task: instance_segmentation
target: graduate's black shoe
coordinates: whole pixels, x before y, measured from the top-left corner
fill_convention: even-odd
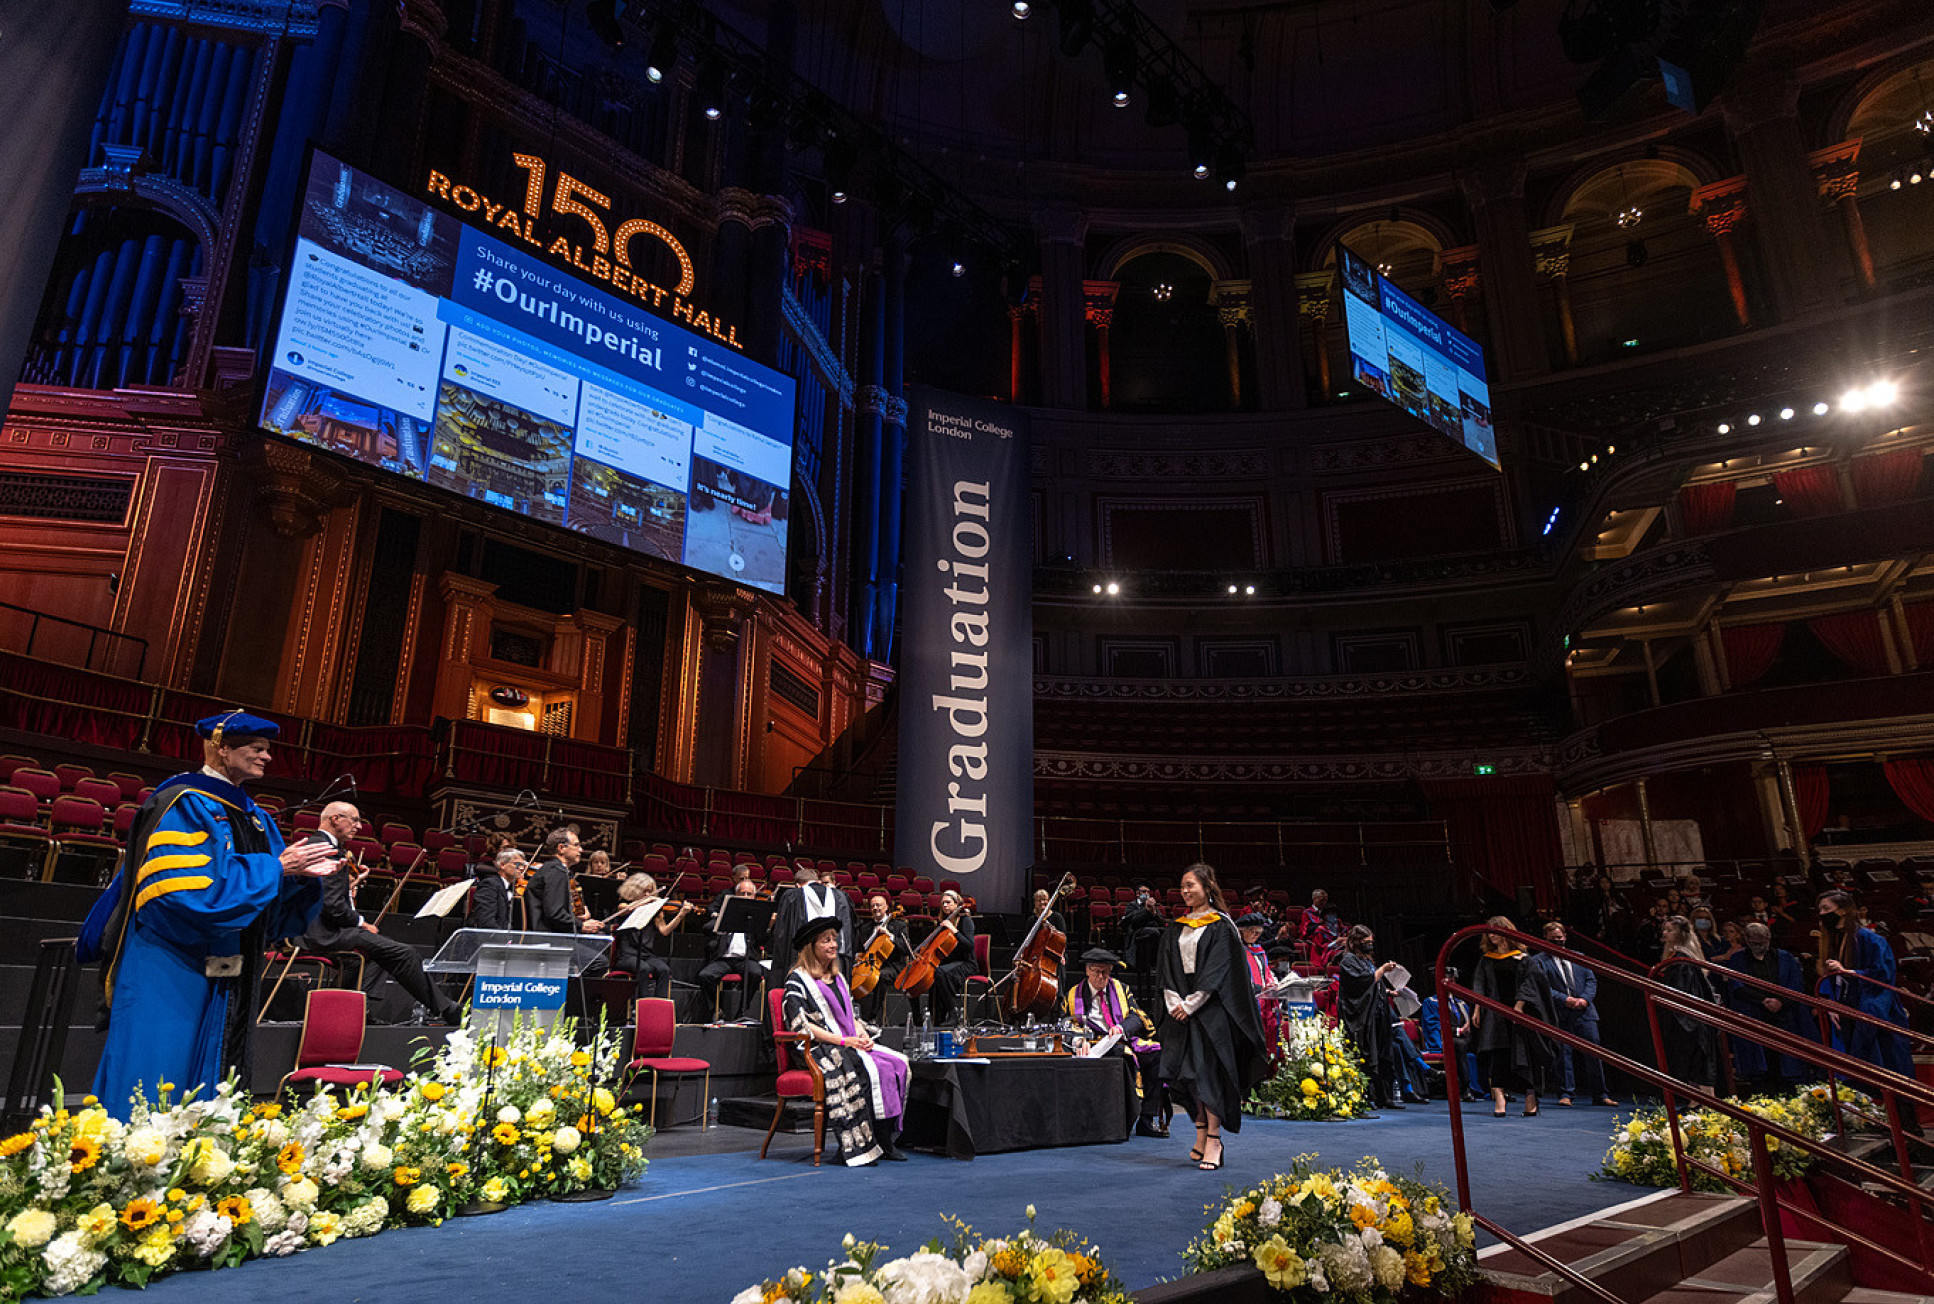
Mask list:
[[[1135,1129],[1135,1135],[1142,1137],[1157,1138],[1167,1138],[1169,1134],[1168,1129],[1146,1117],[1138,1119]]]

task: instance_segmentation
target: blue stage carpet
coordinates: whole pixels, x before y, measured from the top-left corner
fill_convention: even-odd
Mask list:
[[[968,1164],[925,1155],[864,1170],[810,1166],[808,1138],[777,1136],[770,1160],[756,1160],[759,1133],[717,1128],[702,1142],[753,1147],[728,1153],[689,1154],[701,1140],[693,1128],[654,1140],[651,1170],[638,1184],[604,1203],[539,1203],[432,1228],[408,1229],[232,1270],[180,1273],[151,1285],[148,1295],[211,1304],[317,1300],[340,1304],[424,1304],[489,1297],[512,1300],[637,1299],[723,1304],[741,1288],[797,1264],[820,1268],[848,1230],[905,1252],[946,1231],[939,1215],[956,1214],[989,1234],[1014,1230],[1032,1202],[1041,1228],[1069,1225],[1098,1243],[1107,1261],[1132,1288],[1182,1274],[1179,1252],[1204,1223],[1203,1208],[1229,1184],[1246,1185],[1283,1168],[1300,1152],[1316,1153],[1325,1165],[1348,1166],[1374,1154],[1387,1168],[1453,1184],[1446,1106],[1439,1103],[1346,1125],[1251,1121],[1232,1139],[1225,1170],[1201,1173],[1185,1160],[1192,1131],[1180,1128],[1171,1139],[983,1157]],[[1466,1114],[1476,1207],[1518,1232],[1548,1226],[1646,1193],[1626,1184],[1589,1181],[1606,1148],[1615,1110],[1546,1106],[1540,1118],[1493,1119],[1485,1102]]]

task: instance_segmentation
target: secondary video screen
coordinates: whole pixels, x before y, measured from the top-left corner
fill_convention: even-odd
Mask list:
[[[794,404],[793,379],[613,296],[319,151],[307,177],[260,420],[264,429],[539,520],[779,594],[785,590]]]
[[[1345,323],[1355,382],[1466,446],[1495,468],[1499,465],[1482,350],[1471,338],[1449,326],[1349,249],[1339,249],[1339,268],[1344,291]]]

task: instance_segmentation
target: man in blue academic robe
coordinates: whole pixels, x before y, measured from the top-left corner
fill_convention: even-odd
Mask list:
[[[1802,995],[1807,989],[1801,962],[1790,951],[1774,946],[1768,925],[1755,921],[1745,926],[1745,947],[1727,963],[1742,974]],[[1735,982],[1726,983],[1728,1004],[1736,1011],[1780,1029],[1804,1041],[1818,1042],[1814,1019],[1800,1002],[1757,987]],[[1804,1060],[1781,1054],[1740,1036],[1730,1038],[1738,1078],[1762,1090],[1775,1091],[1807,1082],[1812,1072]]]
[[[240,787],[264,773],[278,725],[238,710],[198,722],[205,760],[202,769],[175,775],[159,785],[137,814],[119,872],[88,918],[79,946],[82,961],[102,960],[108,1036],[93,1087],[106,1109],[124,1119],[137,1091],[152,1099],[168,1083],[180,1097],[198,1087],[204,1096],[245,1057],[255,965],[265,942],[303,932],[322,901],[318,879],[337,870],[338,849],[319,842],[286,847],[278,828]]]

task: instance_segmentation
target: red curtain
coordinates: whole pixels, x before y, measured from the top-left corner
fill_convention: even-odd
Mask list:
[[[1501,893],[1513,896],[1520,887],[1533,887],[1541,906],[1557,905],[1556,879],[1563,856],[1555,806],[1555,789],[1549,776],[1429,780],[1424,789],[1433,813],[1444,819],[1454,855],[1462,867],[1475,871]]]
[[[1877,611],[1866,610],[1846,612],[1808,620],[1808,627],[1824,646],[1847,665],[1866,675],[1877,676],[1889,672]]]
[[[1803,518],[1813,518],[1837,513],[1845,509],[1836,473],[1832,466],[1823,463],[1775,473],[1773,479],[1775,489],[1794,513]]]
[[[1791,769],[1800,820],[1806,837],[1810,841],[1824,828],[1828,814],[1829,798],[1829,779],[1826,767],[1818,765],[1795,765]]]
[[[1770,669],[1783,642],[1785,627],[1784,623],[1721,627],[1721,636],[1729,682],[1736,687],[1748,685],[1763,677]]]
[[[1862,508],[1902,503],[1915,496],[1922,474],[1923,452],[1916,448],[1903,448],[1853,459],[1850,465],[1850,474],[1857,502]]]
[[[1883,768],[1886,779],[1896,794],[1913,813],[1924,820],[1934,822],[1934,758],[1902,758],[1884,762]]]
[[[1720,481],[1686,486],[1679,492],[1681,516],[1687,532],[1694,535],[1712,533],[1727,528],[1731,523],[1737,490],[1736,482]]]
[[[1905,618],[1916,659],[1923,668],[1934,668],[1929,662],[1934,662],[1934,601],[1910,604],[1904,604],[1901,609]]]

